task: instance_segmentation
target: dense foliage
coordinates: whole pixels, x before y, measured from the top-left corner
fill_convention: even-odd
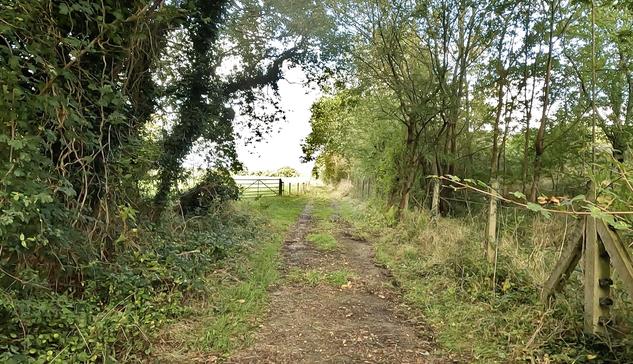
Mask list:
[[[239,195],[229,173],[242,168],[236,156],[236,128],[249,129],[257,140],[283,119],[277,86],[287,67],[301,67],[310,81],[319,82],[328,94],[313,106],[312,132],[304,144],[305,159],[317,159],[317,174],[329,181],[351,180],[389,207],[395,223],[414,205],[454,216],[471,211],[469,190],[450,182],[465,181],[482,189],[499,184],[499,194],[519,200],[531,210],[583,208],[617,228],[625,239],[631,239],[630,212],[633,202],[630,149],[633,138],[633,7],[630,2],[546,0],[539,1],[401,0],[288,1],[284,0],[61,0],[4,0],[0,5],[0,361],[105,361],[136,358],[146,347],[146,332],[178,313],[182,296],[200,291],[202,277],[211,264],[236,245],[252,239],[253,223],[240,213],[230,213],[227,203]],[[194,151],[209,167],[199,179],[188,181],[183,164]],[[586,202],[588,179],[599,189],[596,201]],[[275,175],[292,176],[297,172],[283,167]],[[451,175],[447,180],[428,177]]]
[[[596,4],[593,23],[591,4],[561,1],[538,2],[442,1],[340,2],[332,6],[332,12],[346,29],[350,45],[350,81],[339,85],[312,107],[312,130],[304,145],[305,159],[317,159],[320,174],[333,181],[348,178],[371,181],[374,189],[401,211],[413,200],[430,204],[431,175],[452,175],[489,182],[500,181],[502,195],[516,191],[534,203],[539,196],[574,196],[586,193],[586,180],[594,180],[610,202],[600,208],[614,211],[630,209],[633,191],[628,180],[631,168],[630,149],[633,127],[633,86],[630,9],[608,2]],[[441,212],[447,215],[461,204],[448,202],[458,196],[449,188],[441,188]]]
[[[0,139],[2,155],[2,188],[0,192],[0,238],[2,242],[2,266],[8,275],[27,276],[24,281],[65,290],[81,277],[83,266],[94,259],[108,260],[120,248],[114,242],[121,233],[125,218],[121,211],[132,209],[131,202],[137,201],[138,191],[134,184],[147,172],[147,163],[139,153],[142,148],[142,128],[150,114],[143,102],[147,73],[151,63],[146,56],[156,44],[150,33],[169,13],[158,14],[152,3],[111,1],[98,4],[88,1],[52,6],[47,2],[39,1],[25,3],[16,1],[2,4],[3,21],[1,31],[3,43],[0,47],[2,58],[2,132]],[[41,275],[29,271],[29,267],[37,267]]]
[[[204,277],[222,257],[254,242],[261,229],[251,215],[225,208],[223,213],[215,213],[200,219],[144,228],[136,226],[136,215],[128,216],[128,229],[117,244],[125,244],[127,252],[107,261],[93,261],[81,269],[81,283],[68,287],[50,287],[39,279],[34,271],[25,271],[5,288],[0,299],[0,362],[86,362],[122,360],[129,361],[140,360],[144,354],[149,354],[152,341],[159,327],[171,319],[187,313],[181,301],[204,293],[207,288]],[[172,219],[180,219],[175,214]]]
[[[0,361],[108,361],[136,355],[146,342],[145,331],[150,331],[178,310],[180,296],[195,289],[210,263],[222,257],[226,248],[250,239],[250,224],[243,217],[221,214],[227,200],[236,199],[238,191],[227,171],[240,169],[235,150],[235,115],[260,137],[283,116],[278,106],[263,112],[257,106],[264,102],[277,103],[276,85],[288,65],[304,66],[314,79],[323,73],[315,67],[328,52],[314,53],[330,27],[325,23],[317,27],[304,27],[295,17],[303,11],[319,12],[320,7],[305,1],[290,7],[283,1],[118,0],[6,1],[0,4],[0,206]],[[178,189],[186,178],[182,165],[188,154],[204,148],[210,170],[187,192]],[[190,218],[194,213],[207,215],[198,225],[174,231],[173,219]],[[123,339],[130,342],[121,353]]]

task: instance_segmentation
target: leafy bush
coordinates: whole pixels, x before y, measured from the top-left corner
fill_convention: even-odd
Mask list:
[[[30,281],[16,280],[0,296],[0,362],[101,362],[111,360],[138,360],[149,351],[149,344],[157,327],[185,313],[182,303],[184,299],[206,292],[205,275],[217,261],[254,240],[258,221],[251,216],[225,206],[222,212],[185,222],[172,228],[166,223],[146,227],[136,234],[144,238],[125,237],[129,250],[108,263],[96,260],[82,267],[82,284],[52,291],[35,280]],[[179,217],[172,216],[165,219],[173,220]]]
[[[195,214],[203,214],[213,207],[230,200],[236,200],[239,196],[239,188],[227,170],[223,169],[208,170],[202,180],[195,186],[180,196],[180,207],[185,215]]]

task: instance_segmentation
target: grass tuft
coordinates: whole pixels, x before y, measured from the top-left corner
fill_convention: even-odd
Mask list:
[[[338,245],[337,241],[334,236],[330,233],[312,233],[307,236],[307,240],[311,242],[315,246],[317,250],[324,251],[333,251],[337,249]]]

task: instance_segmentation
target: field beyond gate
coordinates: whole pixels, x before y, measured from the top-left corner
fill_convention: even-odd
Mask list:
[[[235,176],[234,179],[237,185],[240,189],[240,198],[246,198],[269,197],[275,196],[290,195],[305,194],[312,183],[311,181],[303,178],[293,177],[282,178],[278,177],[247,177]]]

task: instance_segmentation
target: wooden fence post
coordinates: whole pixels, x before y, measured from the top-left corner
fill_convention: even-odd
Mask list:
[[[610,320],[609,308],[614,303],[610,297],[610,284],[605,284],[606,280],[610,280],[610,260],[608,255],[602,242],[598,239],[596,218],[591,217],[587,217],[585,236],[584,269],[584,331],[593,334],[605,334],[605,326]]]
[[[364,178],[362,179],[361,190],[361,198],[365,198],[365,184],[366,182]]]
[[[633,259],[629,253],[626,244],[612,228],[608,224],[603,221],[597,221],[597,228],[598,234],[611,260],[614,269],[619,276],[623,284],[623,288],[627,290],[630,296],[633,297]]]
[[[543,286],[542,299],[545,304],[549,304],[550,299],[554,296],[556,292],[560,291],[574,270],[581,258],[583,247],[583,243],[585,232],[586,218],[583,218],[576,222],[576,226],[568,236],[566,241],[563,242],[564,246],[558,262],[555,264],[554,269],[550,276]]]
[[[292,185],[290,182],[288,185],[289,189],[288,193],[289,197],[291,195]]]
[[[431,215],[434,217],[439,216],[440,194],[441,181],[440,178],[435,177],[433,180],[432,203],[431,201]]]
[[[278,184],[278,195],[281,196],[283,195],[283,181],[280,177]]]
[[[489,203],[487,225],[485,243],[484,250],[484,254],[488,262],[494,263],[497,240],[497,214],[498,200],[496,196],[499,185],[498,181],[495,178],[491,183],[490,192],[492,195],[489,199]]]

